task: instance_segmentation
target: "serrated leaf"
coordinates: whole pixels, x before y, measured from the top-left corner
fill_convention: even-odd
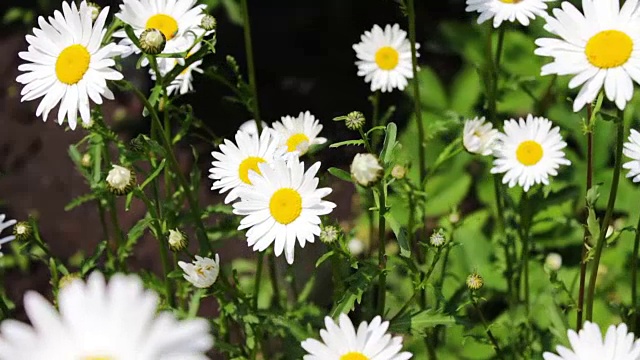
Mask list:
[[[368,289],[375,278],[379,275],[380,271],[376,265],[366,263],[360,267],[356,273],[345,279],[345,287],[346,291],[336,303],[330,313],[330,317],[334,317],[341,313],[345,313],[351,311],[355,306],[356,302],[360,303],[363,293]]]
[[[317,261],[315,265],[316,269],[317,268],[323,263],[334,255],[336,253],[332,250],[331,250],[320,257]]]
[[[598,220],[594,209],[593,208],[589,208],[588,212],[589,212],[587,220],[587,226],[588,230],[591,235],[592,239],[597,239],[599,238],[600,230],[600,225]]]
[[[408,239],[408,233],[407,229],[398,222],[395,218],[391,212],[385,212],[384,216],[395,235],[397,240],[400,247],[400,255],[407,258],[411,257],[411,246]]]
[[[66,205],[64,209],[65,211],[69,211],[85,203],[96,199],[96,195],[93,193],[88,193],[90,194],[85,194],[75,198],[70,203]]]
[[[396,140],[397,136],[397,127],[395,123],[392,122],[387,125],[385,137],[383,144],[383,148],[381,154],[381,158],[384,163],[387,164],[391,161],[392,157],[393,151],[398,144]]]
[[[348,140],[336,143],[331,144],[329,147],[332,148],[338,148],[344,146],[359,146],[364,145],[364,141],[361,139],[358,139],[354,140]]]

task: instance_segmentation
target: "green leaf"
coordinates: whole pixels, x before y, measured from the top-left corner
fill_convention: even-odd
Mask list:
[[[334,255],[336,253],[332,250],[331,250],[320,257],[316,262],[315,267],[317,268],[323,263]]]
[[[416,335],[425,335],[425,330],[439,325],[450,326],[455,325],[457,321],[453,316],[437,312],[432,309],[421,311],[414,314],[406,313],[400,316],[390,324],[389,331],[396,333],[409,333]]]
[[[344,146],[359,146],[364,145],[364,141],[362,139],[358,139],[356,140],[349,140],[331,144],[329,147],[332,148],[338,148]]]
[[[462,69],[455,79],[451,87],[450,108],[460,114],[466,116],[472,115],[475,104],[478,102],[482,91],[481,81],[477,71],[478,70],[471,66],[467,66]]]
[[[400,255],[407,258],[411,257],[411,247],[409,243],[408,237],[408,233],[407,229],[398,222],[391,212],[385,212],[384,216],[395,235],[397,239],[398,243],[400,247]]]
[[[69,211],[85,203],[96,199],[96,194],[92,193],[88,193],[90,194],[85,194],[75,198],[70,203],[66,205],[64,209],[65,211]]]
[[[587,227],[590,234],[593,239],[597,239],[599,238],[600,230],[600,225],[595,212],[594,208],[589,207],[588,213],[589,212],[587,220]]]
[[[334,176],[340,179],[348,182],[352,182],[351,175],[346,171],[338,168],[332,167],[328,169],[328,172]]]
[[[345,279],[345,292],[336,303],[330,313],[330,317],[334,317],[341,313],[345,313],[351,311],[355,306],[356,302],[360,303],[363,293],[368,289],[375,278],[379,275],[380,271],[376,265],[368,263],[366,263],[360,267],[356,273]]]
[[[140,190],[144,189],[144,188],[156,178],[164,168],[166,163],[166,159],[163,159],[159,165],[157,167],[145,180],[140,186]]]
[[[395,123],[392,122],[387,125],[386,133],[381,154],[381,158],[383,163],[387,164],[391,161],[392,157],[393,151],[398,144],[396,140],[397,136],[397,127]]]

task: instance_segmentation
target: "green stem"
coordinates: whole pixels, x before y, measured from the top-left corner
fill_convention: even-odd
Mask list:
[[[420,89],[417,77],[418,69],[416,43],[416,26],[414,0],[408,0],[407,10],[409,22],[409,37],[411,45],[412,59],[412,72],[414,77],[413,86],[413,93],[416,119],[417,123],[419,143],[418,155],[421,190],[427,174],[426,163],[426,136],[422,117]]]
[[[154,107],[150,103],[146,97],[135,87],[126,82],[120,81],[134,93],[148,110],[151,116],[153,122],[158,129],[160,129],[162,144],[169,158],[170,164],[176,174],[181,187],[183,188],[192,214],[193,219],[196,223],[198,239],[200,244],[200,252],[206,254],[211,251],[211,248],[205,228],[200,216],[198,203],[191,190],[190,186],[181,170],[178,162],[172,150],[171,141],[162,130],[163,126]]]
[[[631,272],[631,308],[633,312],[631,327],[631,331],[637,332],[638,320],[637,288],[637,278],[638,260],[638,256],[640,248],[640,216],[639,216],[635,234],[633,251],[632,255]]]
[[[249,84],[253,95],[252,110],[257,128],[259,133],[262,133],[262,124],[259,109],[259,105],[257,88],[254,63],[252,43],[250,21],[247,0],[241,0],[242,11],[243,15],[244,38],[246,57],[247,55],[247,63],[249,80]]]
[[[583,238],[579,284],[578,304],[577,306],[576,331],[580,330],[583,322],[584,300],[586,280],[588,247],[589,233],[588,228],[585,227]],[[587,126],[587,162],[586,185],[586,189],[587,191],[593,187],[593,129],[591,125],[592,123],[593,109],[592,104],[587,104],[587,118],[589,122]]]
[[[280,292],[278,279],[276,265],[276,258],[275,254],[271,253],[269,261],[269,269],[273,291],[274,307],[276,308],[280,308]]]
[[[256,279],[254,285],[254,290],[253,294],[254,298],[254,310],[258,310],[259,294],[261,285],[262,275],[262,271],[264,259],[264,252],[259,252],[258,255],[258,260],[256,270]]]
[[[386,297],[386,246],[385,242],[386,226],[385,218],[386,206],[386,192],[383,183],[379,187],[379,207],[378,212],[379,216],[378,223],[378,261],[381,272],[379,276],[378,293],[378,303],[377,314],[383,316],[384,316]]]
[[[5,301],[4,296],[3,294],[0,294],[0,310],[2,313],[2,319],[6,319],[9,317],[10,313],[9,309]]]
[[[604,219],[601,225],[600,232],[596,245],[590,277],[587,291],[586,302],[586,320],[591,321],[593,317],[593,307],[598,268],[603,249],[606,242],[605,238],[607,229],[611,221],[613,215],[618,188],[622,162],[622,154],[624,139],[624,110],[618,110],[618,121],[616,122],[617,130],[616,146],[614,170],[610,193]]]
[[[501,351],[499,344],[488,325],[488,324],[478,304],[477,299],[473,293],[471,296],[473,305],[478,314],[485,329],[485,332],[488,338],[491,343],[494,350],[498,358],[502,359],[504,358]]]

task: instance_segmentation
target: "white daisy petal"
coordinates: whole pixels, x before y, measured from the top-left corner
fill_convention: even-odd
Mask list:
[[[282,116],[281,121],[272,123],[273,130],[280,136],[280,145],[284,147],[286,152],[300,156],[304,155],[311,146],[325,144],[328,139],[318,136],[323,127],[318,119],[308,111],[299,113],[298,117],[288,116]]]
[[[571,349],[560,346],[556,347],[557,355],[550,352],[545,352],[543,356],[545,360],[589,360],[593,359],[606,360],[637,359],[640,352],[640,340],[634,340],[634,333],[629,333],[625,324],[621,324],[617,326],[611,325],[608,329],[603,339],[602,334],[598,325],[587,321],[581,330],[577,333],[573,330],[568,330],[568,337],[571,345]]]

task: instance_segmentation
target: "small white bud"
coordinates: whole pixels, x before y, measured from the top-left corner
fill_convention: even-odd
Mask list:
[[[172,251],[177,252],[181,251],[185,249],[188,243],[188,238],[184,233],[177,229],[173,230],[169,230],[169,234],[168,239],[169,246]]]
[[[365,245],[360,239],[354,238],[348,242],[347,246],[352,255],[357,256],[363,253],[365,249]]]
[[[217,25],[217,21],[216,21],[215,17],[212,16],[207,14],[202,17],[200,27],[201,25],[201,28],[207,31],[211,31],[216,29]]]
[[[207,288],[213,285],[217,279],[219,272],[219,256],[217,253],[214,259],[203,257],[196,255],[195,260],[191,263],[186,263],[180,260],[178,264],[184,271],[183,277],[197,288]]]
[[[117,165],[112,165],[112,168],[109,172],[106,179],[109,190],[113,193],[117,195],[124,195],[129,193],[132,189],[136,181],[136,178],[134,172],[124,167]]]
[[[545,265],[548,269],[553,271],[557,271],[561,268],[562,264],[562,257],[560,254],[551,252],[547,255],[545,259]]]
[[[139,38],[140,47],[143,52],[147,54],[154,55],[160,54],[164,49],[166,43],[166,39],[164,35],[159,29],[150,28],[143,31]]]
[[[400,180],[404,178],[406,176],[407,170],[404,166],[400,165],[396,165],[392,168],[391,175],[392,177],[398,180]]]
[[[87,2],[87,10],[89,11],[92,21],[95,21],[99,15],[101,11],[101,7],[98,5],[92,2]]]
[[[380,180],[383,174],[384,170],[380,164],[378,159],[375,155],[368,153],[362,153],[356,155],[353,160],[350,169],[352,178],[359,184],[363,186],[369,186],[374,184]]]

